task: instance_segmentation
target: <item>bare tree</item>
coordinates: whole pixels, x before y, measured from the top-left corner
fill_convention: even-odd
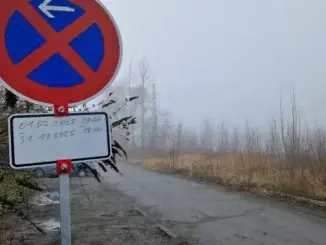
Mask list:
[[[152,88],[152,126],[151,139],[151,143],[150,145],[151,149],[155,151],[157,147],[156,145],[157,143],[157,129],[158,131],[157,106],[156,90],[156,86],[155,83],[153,83]]]
[[[219,134],[219,141],[217,151],[220,153],[224,154],[228,152],[229,150],[229,139],[228,128],[226,127],[224,122],[222,122],[219,126],[218,130]]]
[[[281,143],[280,136],[278,130],[277,124],[277,120],[273,117],[271,122],[270,125],[269,136],[267,141],[266,139],[266,146],[268,154],[273,155],[271,156],[276,156],[276,155],[281,153],[280,144]]]
[[[132,65],[132,61],[130,61],[128,73],[128,76],[126,80],[127,84],[128,92],[128,97],[130,97],[134,95],[132,89],[132,82],[133,76]],[[135,148],[136,146],[134,130],[134,125],[131,125],[131,142],[132,148]],[[131,103],[129,103],[127,108],[129,116],[130,115],[135,111],[135,105]]]
[[[296,162],[296,157],[297,159],[298,155],[302,149],[302,141],[300,123],[299,114],[298,116],[296,101],[296,97],[294,89],[292,89],[291,94],[291,98],[292,102],[291,107],[291,120],[286,122],[285,123],[284,114],[284,109],[282,103],[282,97],[281,95],[280,102],[280,120],[281,136],[283,148],[286,157],[289,163],[292,163]]]
[[[298,115],[297,110],[296,102],[296,98],[294,88],[292,91],[292,105],[291,112],[292,110],[291,120],[291,124],[288,125],[287,135],[288,137],[288,146],[289,152],[288,152],[293,158],[300,150],[300,132]]]
[[[183,137],[183,125],[180,121],[176,129],[176,132],[172,135],[171,140],[170,149],[169,151],[173,166],[175,168],[176,165],[179,157],[180,157],[182,151]]]
[[[146,86],[150,78],[149,73],[149,69],[147,60],[144,58],[140,60],[139,65],[139,70],[141,86],[140,104],[141,106],[141,149],[144,149],[145,145],[145,117],[147,109],[146,106]]]
[[[234,128],[233,133],[232,141],[231,143],[231,147],[232,153],[240,153],[241,149],[240,151],[240,134],[238,128]]]
[[[204,125],[201,136],[201,145],[204,151],[207,152],[212,152],[213,150],[213,144],[214,130],[209,120],[205,120],[204,123]]]
[[[173,135],[173,126],[171,122],[169,113],[163,111],[159,111],[161,112],[158,112],[159,119],[158,120],[158,131],[157,142],[158,140],[157,146],[164,151],[166,151],[169,147],[169,146],[171,135]]]

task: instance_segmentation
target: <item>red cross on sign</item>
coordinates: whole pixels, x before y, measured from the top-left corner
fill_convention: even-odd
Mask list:
[[[74,105],[92,99],[105,89],[113,80],[118,70],[121,58],[121,42],[118,30],[112,17],[104,7],[96,0],[10,0],[1,2],[0,15],[0,76],[3,80],[6,87],[19,96],[30,101],[45,105],[62,104]]]

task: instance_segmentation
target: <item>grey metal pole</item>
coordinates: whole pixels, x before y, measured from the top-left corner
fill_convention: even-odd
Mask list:
[[[69,187],[70,189],[69,183],[70,179],[69,178],[69,174],[61,173],[60,176],[60,213],[61,241],[61,245],[71,245],[71,233],[70,214],[70,200]]]

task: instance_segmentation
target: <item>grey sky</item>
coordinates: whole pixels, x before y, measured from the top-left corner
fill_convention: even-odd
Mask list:
[[[326,0],[174,0],[102,0],[114,16],[122,34],[124,53],[122,68],[119,75],[120,79],[126,75],[130,59],[136,60],[143,56],[148,59],[152,74],[155,78],[160,95],[160,103],[178,119],[187,120],[189,126],[201,124],[204,118],[211,118],[217,121],[224,120],[231,125],[243,124],[246,118],[255,126],[266,124],[272,115],[278,115],[280,91],[282,86],[285,97],[285,102],[289,102],[289,90],[295,85],[300,112],[312,122],[316,119],[326,123],[325,97],[326,59]]]

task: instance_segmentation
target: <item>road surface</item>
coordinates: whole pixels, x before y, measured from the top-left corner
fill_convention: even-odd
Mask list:
[[[326,215],[305,208],[271,200],[245,196],[228,192],[221,187],[203,184],[196,182],[152,172],[135,165],[124,163],[119,163],[124,177],[119,176],[112,171],[105,173],[105,181],[109,183],[134,198],[135,202],[153,216],[162,221],[179,235],[187,237],[194,244],[213,245],[217,244],[234,245],[281,245],[326,245]]]

